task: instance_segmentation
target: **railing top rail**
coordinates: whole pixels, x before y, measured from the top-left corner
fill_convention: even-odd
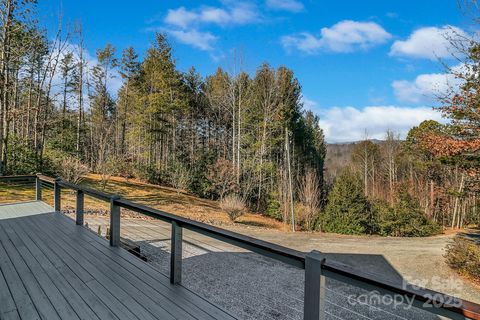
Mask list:
[[[421,302],[434,306],[439,306],[454,313],[476,320],[480,319],[480,305],[469,301],[465,300],[432,290],[412,285],[402,281],[397,282],[374,275],[370,273],[364,272],[338,262],[326,259],[322,267],[329,275],[342,281],[342,278],[348,278],[374,288],[379,288],[391,292],[405,296],[412,297]]]
[[[60,181],[57,181],[60,186],[63,187],[78,191],[82,191],[85,195],[88,195],[103,201],[110,201],[113,196],[114,198],[114,195],[110,194],[90,188],[84,187],[71,183],[62,180],[58,180]]]
[[[32,179],[32,180],[36,178],[36,176],[34,175],[9,175],[7,176],[0,176],[0,181],[3,180],[10,180],[27,179]]]
[[[37,174],[36,177],[42,181],[45,182],[54,184],[53,183],[55,182],[55,178],[50,177],[45,175],[39,174]]]
[[[168,222],[174,222],[182,227],[228,243],[260,254],[280,261],[299,268],[305,268],[305,253],[285,247],[199,222],[182,217],[127,200],[120,197],[93,189],[87,188],[61,180],[42,175],[32,176],[18,176],[0,177],[0,180],[18,177],[31,178],[37,177],[42,181],[50,183],[57,182],[60,186],[78,191],[104,201],[112,201],[118,206],[158,219]],[[342,281],[347,278],[366,285],[380,288],[392,292],[412,297],[416,300],[424,302],[429,301],[435,305],[452,312],[473,319],[480,320],[480,305],[475,303],[464,300],[431,290],[389,280],[364,272],[334,261],[326,259],[321,268],[330,275]]]

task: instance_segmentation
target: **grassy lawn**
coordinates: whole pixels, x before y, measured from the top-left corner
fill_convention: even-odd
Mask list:
[[[216,201],[199,198],[188,193],[171,188],[149,184],[133,179],[126,179],[118,177],[112,177],[103,191],[112,194],[117,194],[127,199],[175,214],[195,220],[216,225],[232,225],[228,217],[220,208]],[[0,184],[0,203],[9,203],[21,201],[30,201],[35,199],[35,190],[33,184],[29,186],[11,185]],[[239,218],[235,224],[240,225],[279,229],[289,229],[280,222],[270,218],[258,214],[249,213]],[[98,212],[101,210],[106,211],[110,208],[108,203],[85,196],[85,209],[88,214],[88,211]],[[75,207],[75,193],[70,190],[62,190],[62,210],[73,210]],[[95,189],[100,189],[100,175],[90,174],[82,181],[81,185]],[[42,193],[45,202],[53,206],[53,193],[51,189],[44,187]]]

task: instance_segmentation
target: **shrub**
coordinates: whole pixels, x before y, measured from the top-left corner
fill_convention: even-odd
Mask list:
[[[135,170],[132,163],[131,159],[130,159],[123,157],[118,157],[116,160],[116,175],[117,175],[124,178],[128,180],[129,179],[135,177]]]
[[[232,222],[233,222],[241,216],[246,213],[246,206],[244,202],[238,195],[233,194],[227,196],[221,200],[220,201],[220,206],[222,210],[226,212]]]
[[[72,183],[77,184],[83,179],[83,177],[89,173],[89,168],[78,159],[78,158],[70,156],[66,156],[61,162],[58,169],[59,170],[59,174],[61,178]]]
[[[109,157],[105,160],[97,164],[97,171],[100,175],[101,179],[101,185],[103,191],[106,187],[110,179],[113,175],[117,174],[117,161],[115,157],[111,156],[112,157]]]
[[[409,194],[407,185],[400,185],[398,188],[395,202],[392,208],[385,203],[378,200],[373,207],[378,220],[379,234],[386,236],[413,237],[421,237],[433,235],[439,233],[441,230],[439,226],[425,215],[416,199]]]
[[[39,168],[37,168],[35,152],[27,143],[23,142],[21,138],[16,135],[12,135],[9,141],[8,146],[7,161],[8,169],[6,173],[11,175],[26,174],[32,174],[38,172]]]
[[[456,236],[453,240],[453,242],[447,245],[446,250],[445,256],[447,264],[452,268],[465,275],[470,276],[480,281],[480,245],[477,244],[461,236]]]
[[[180,162],[175,162],[172,167],[172,169],[170,173],[170,183],[176,190],[177,188],[177,193],[181,190],[185,190],[189,187],[190,183],[190,176],[191,174],[189,170]]]
[[[278,192],[273,191],[267,194],[266,205],[266,211],[265,211],[267,215],[275,219],[280,220],[282,219],[281,205]]]
[[[15,175],[34,174],[38,172],[41,172],[48,175],[55,175],[57,172],[57,168],[59,165],[58,161],[54,161],[54,159],[59,159],[64,157],[64,153],[59,153],[53,156],[50,153],[47,147],[43,156],[42,162],[37,161],[37,156],[34,149],[29,142],[26,142],[20,137],[15,134],[12,134],[8,142],[7,155],[7,166],[4,170],[3,174],[10,175]]]
[[[170,184],[170,177],[169,172],[165,170],[161,170],[157,168],[153,165],[148,165],[138,164],[133,167],[134,176],[139,179],[153,184]]]
[[[191,167],[188,168],[191,174],[191,178],[189,182],[188,190],[192,193],[200,197],[205,198],[212,198],[210,199],[217,197],[212,192],[214,188],[211,182],[208,177],[208,174],[210,170],[209,168],[214,165],[217,156],[216,156],[215,152],[211,151],[202,150],[199,157]]]
[[[320,209],[316,208],[312,209],[311,207],[307,206],[300,202],[296,202],[295,206],[296,222],[303,230],[308,231],[313,231],[321,229],[319,223],[320,225]]]

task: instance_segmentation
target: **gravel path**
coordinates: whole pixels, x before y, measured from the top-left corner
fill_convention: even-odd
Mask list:
[[[242,319],[303,319],[303,296],[304,276],[303,271],[207,237],[184,230],[183,285]],[[418,279],[424,281],[419,283],[432,289],[458,295],[469,300],[480,302],[480,290],[463,281],[443,263],[443,248],[451,237],[444,236],[421,239],[404,239],[369,237],[351,237],[302,233],[289,233],[242,227],[232,228],[242,233],[303,251],[319,250],[327,254],[327,258],[333,259],[371,273],[381,274],[396,279],[406,278],[410,281]],[[327,279],[326,288],[326,305],[327,319],[441,319],[436,316],[407,305],[385,300],[381,302],[376,295],[331,279]],[[122,237],[135,241],[140,245],[142,254],[161,271],[168,275],[169,265],[170,226],[160,221],[129,219],[122,219]],[[108,222],[106,218],[86,216],[86,220],[94,231],[101,225],[104,233]]]

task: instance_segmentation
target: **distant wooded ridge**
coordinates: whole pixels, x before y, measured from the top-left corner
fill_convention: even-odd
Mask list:
[[[360,143],[366,140],[352,140],[354,141],[336,142],[326,142],[327,146],[330,145],[343,145],[356,144]],[[385,140],[379,139],[366,139],[369,141],[375,143],[380,143],[385,142]],[[403,140],[398,140],[401,141]]]

